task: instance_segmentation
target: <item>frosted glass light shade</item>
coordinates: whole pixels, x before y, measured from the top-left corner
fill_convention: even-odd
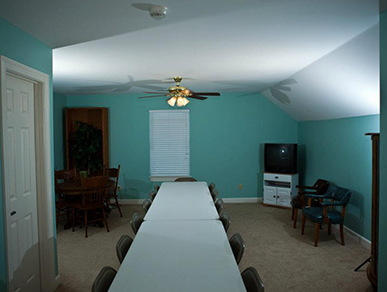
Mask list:
[[[174,107],[175,104],[177,100],[177,98],[173,96],[172,98],[171,98],[167,101],[170,106],[173,107]]]
[[[177,106],[180,107],[187,105],[189,102],[189,100],[184,97],[178,97],[177,102]]]

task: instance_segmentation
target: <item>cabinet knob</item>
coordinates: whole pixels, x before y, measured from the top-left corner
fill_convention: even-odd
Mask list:
[[[275,179],[279,179],[279,177],[277,176],[275,176]]]

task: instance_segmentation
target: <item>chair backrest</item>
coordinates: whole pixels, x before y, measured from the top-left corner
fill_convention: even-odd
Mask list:
[[[215,185],[212,181],[209,186],[210,193],[211,192],[215,189]]]
[[[221,210],[222,212],[223,206],[223,200],[219,198],[219,200],[218,198],[215,202],[215,206],[217,210],[218,214],[220,214]]]
[[[231,220],[227,212],[223,212],[221,216],[220,215],[220,220],[222,223],[226,232],[227,232],[231,222]]]
[[[148,211],[152,203],[153,202],[149,199],[145,199],[147,200],[144,200],[143,205],[142,204],[144,211],[145,209],[145,213]]]
[[[229,241],[232,250],[237,264],[239,264],[243,256],[243,255],[245,248],[245,244],[240,234],[238,233],[232,236]]]
[[[114,183],[114,187],[111,192],[114,197],[117,193],[118,185],[120,170],[120,165],[118,165],[118,168],[108,168],[104,169],[104,175],[114,180],[115,184]]]
[[[150,199],[153,201],[154,200],[156,196],[156,192],[155,191],[151,191],[149,195]]]
[[[219,194],[218,190],[217,189],[213,189],[215,190],[211,191],[211,195],[214,202],[215,202]]]
[[[94,281],[92,288],[92,292],[108,292],[109,289],[117,273],[117,271],[111,267],[107,266],[101,270]]]
[[[336,186],[330,185],[327,191],[324,196],[325,199],[334,199],[332,200],[337,201],[341,204],[339,205],[345,206],[347,205],[350,199],[352,192],[347,189]]]
[[[57,187],[60,183],[69,181],[77,179],[77,171],[74,169],[70,170],[63,170],[55,171],[54,175],[55,177],[55,186]]]
[[[330,184],[329,181],[321,179],[318,179],[313,186],[316,190],[316,193],[321,195],[325,194],[328,189]]]
[[[154,184],[154,188],[156,195],[158,191],[159,191],[160,187],[160,186],[156,184],[155,186]]]
[[[133,241],[133,239],[127,235],[122,235],[116,245],[116,251],[119,262],[122,263]]]
[[[247,292],[264,292],[264,285],[257,271],[254,267],[248,267],[243,271],[241,275]]]
[[[93,204],[103,204],[108,191],[108,185],[109,177],[105,176],[100,176],[98,177],[84,178],[83,177],[81,181],[84,188],[88,188],[84,192],[82,198],[82,204],[85,206]]]
[[[133,213],[132,219],[130,223],[132,227],[133,232],[134,232],[136,235],[143,221],[143,219],[139,214],[135,213],[134,215]]]
[[[175,182],[195,182],[198,181],[194,178],[190,177],[180,177],[176,179],[175,178]]]

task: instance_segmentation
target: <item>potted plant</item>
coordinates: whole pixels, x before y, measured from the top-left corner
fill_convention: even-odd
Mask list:
[[[71,140],[70,155],[76,167],[80,171],[81,176],[90,175],[91,173],[102,169],[102,160],[101,156],[102,148],[102,131],[95,127],[91,125],[78,121],[76,123],[76,129],[71,136]]]

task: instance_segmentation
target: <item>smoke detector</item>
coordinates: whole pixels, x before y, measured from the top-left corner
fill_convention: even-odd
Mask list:
[[[148,11],[151,17],[156,20],[158,21],[163,19],[167,16],[168,8],[164,6],[151,4],[143,3],[136,3],[131,5],[136,8],[141,10]]]

